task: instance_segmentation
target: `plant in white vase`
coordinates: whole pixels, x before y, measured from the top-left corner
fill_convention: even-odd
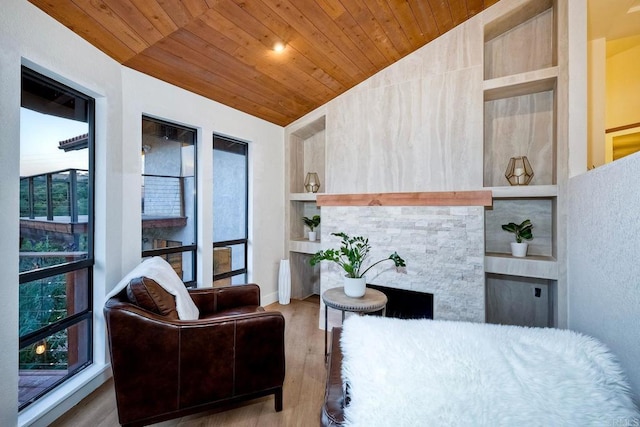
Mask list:
[[[302,217],[303,221],[309,228],[310,229],[308,237],[309,237],[309,241],[315,241],[316,239],[316,231],[313,230],[319,226],[321,221],[321,217],[318,215],[314,215],[314,216],[310,218],[306,217]]]
[[[364,276],[371,268],[380,263],[390,260],[394,262],[396,268],[402,267],[406,267],[405,261],[394,251],[388,258],[384,258],[373,263],[363,270],[364,263],[371,249],[368,238],[360,236],[351,237],[344,233],[330,233],[341,238],[341,245],[339,249],[333,249],[321,250],[314,254],[310,260],[310,264],[314,266],[322,261],[331,261],[337,264],[346,273],[345,278],[345,295],[352,297],[359,297],[363,296],[366,290],[366,280]]]
[[[529,219],[527,219],[519,224],[511,222],[507,224],[502,224],[502,229],[508,232],[514,233],[516,241],[511,243],[511,249],[513,257],[525,257],[527,252],[528,243],[524,241],[533,239],[532,229],[533,225]]]

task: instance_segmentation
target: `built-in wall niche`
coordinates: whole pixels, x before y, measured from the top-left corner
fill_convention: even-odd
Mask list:
[[[534,225],[533,232],[534,237],[529,243],[527,258],[536,257],[540,259],[554,259],[556,250],[554,231],[556,201],[555,197],[542,198],[494,199],[492,208],[485,209],[485,250],[488,255],[497,255],[502,254],[507,255],[511,254],[510,243],[515,241],[514,234],[503,230],[501,226],[510,222],[519,223],[529,218]]]
[[[527,156],[535,174],[529,185],[556,185],[556,154],[555,81],[555,77],[522,84],[485,91],[484,114],[484,187],[510,186],[505,174],[510,157]]]
[[[555,281],[546,279],[514,276],[508,275],[487,273],[486,278],[486,323],[538,327],[548,327],[553,325],[553,304],[555,288]]]
[[[291,276],[291,297],[295,299],[302,299],[314,294],[320,294],[320,265],[313,267],[309,264],[310,256],[321,249],[320,242],[320,231],[322,224],[316,231],[316,241],[308,240],[308,229],[301,218],[321,215],[320,209],[316,204],[317,193],[307,192],[305,188],[305,178],[307,174],[315,172],[318,176],[320,183],[319,193],[326,193],[327,186],[325,168],[325,131],[326,123],[325,116],[323,115],[295,125],[287,136],[288,161],[286,167],[286,179],[289,184],[284,186],[288,191],[288,205],[286,212],[287,229],[285,234],[286,244],[286,249],[289,255]]]
[[[301,193],[305,192],[304,185],[306,174],[310,172],[317,172],[321,185],[319,191],[320,193],[325,192],[326,187],[325,172],[325,116],[319,118],[295,131],[290,136],[290,166],[289,170],[290,176],[290,193]]]
[[[302,201],[298,200],[298,201],[291,202],[291,208],[290,212],[292,225],[291,223],[290,240],[303,240],[308,239],[309,228],[304,223],[302,219],[304,217],[311,218],[315,215],[320,215],[320,208],[316,205],[315,201]],[[319,237],[321,224],[316,230]]]
[[[291,287],[291,298],[298,299],[303,299],[314,294],[320,294],[320,265],[312,266],[310,264],[311,255],[292,251],[290,255]]]
[[[553,0],[530,0],[511,12],[490,23],[485,26],[484,61],[484,79],[488,80],[543,69],[557,65],[556,30],[555,19],[553,9]]]

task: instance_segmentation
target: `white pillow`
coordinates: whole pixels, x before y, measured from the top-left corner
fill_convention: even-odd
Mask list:
[[[199,311],[189,294],[184,284],[168,262],[160,257],[156,256],[145,260],[137,266],[122,279],[106,297],[108,299],[118,293],[127,286],[132,279],[144,276],[155,281],[168,292],[175,296],[177,313],[180,320],[196,320],[199,316]]]

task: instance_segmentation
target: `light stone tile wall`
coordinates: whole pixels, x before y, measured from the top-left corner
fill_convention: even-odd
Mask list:
[[[395,250],[406,261],[407,267],[398,273],[391,261],[381,263],[367,273],[367,283],[434,294],[434,319],[485,322],[484,271],[484,209],[480,207],[438,207],[430,206],[408,207],[375,207],[322,207],[322,249],[339,248],[340,238],[330,234],[336,232],[344,232],[352,236],[360,235],[368,238],[372,248],[367,265],[388,256]],[[343,273],[334,263],[323,262],[321,268],[321,291],[341,286]]]
[[[379,192],[473,190],[483,186],[483,64],[482,60],[483,42],[482,19],[476,16],[326,104],[326,184],[321,191],[332,193],[358,193]]]

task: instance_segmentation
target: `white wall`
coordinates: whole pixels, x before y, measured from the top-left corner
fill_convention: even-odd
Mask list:
[[[284,231],[284,197],[281,190],[284,185],[284,128],[274,125],[127,68],[123,68],[123,104],[124,142],[123,171],[125,176],[123,192],[127,218],[140,218],[140,172],[141,116],[147,115],[198,129],[197,151],[198,167],[198,242],[212,242],[212,160],[213,132],[249,142],[250,198],[249,215],[250,227],[249,246],[254,258],[249,260],[249,280],[261,285],[262,303],[266,305],[277,300],[277,267],[284,251],[283,235]],[[123,264],[129,269],[140,261],[140,222],[130,221],[122,227],[127,229],[126,255],[123,252]],[[211,286],[213,268],[211,243],[203,244],[198,249],[198,286]]]
[[[0,312],[0,332],[3,347],[0,356],[0,382],[2,386],[0,405],[0,425],[12,426],[17,424],[18,283],[17,238],[19,233],[16,185],[19,179],[19,157],[21,65],[26,65],[91,96],[96,98],[96,213],[96,265],[94,271],[95,288],[94,298],[99,306],[104,292],[104,283],[115,280],[121,273],[119,250],[122,241],[121,218],[116,215],[106,216],[106,206],[119,206],[121,194],[117,186],[106,191],[106,182],[119,182],[119,164],[112,160],[120,158],[120,146],[106,141],[121,141],[121,89],[120,66],[24,0],[5,0],[0,18],[0,43],[2,50],[0,57],[0,100],[3,129],[0,135],[2,189],[0,193],[2,212],[0,224],[4,238],[0,240],[0,250],[4,266],[2,270],[3,295]],[[80,389],[94,378],[104,378],[106,353],[103,327],[97,325],[94,343],[96,364],[65,389]],[[48,397],[31,406],[23,415],[21,421],[26,423],[37,420],[37,414],[65,400],[60,395]],[[75,403],[72,398],[65,402],[69,405]],[[109,242],[105,237],[110,229]],[[96,313],[93,320],[97,320],[100,314]]]
[[[569,211],[568,284],[569,309],[568,318],[569,328],[598,338],[610,347],[614,354],[618,356],[634,388],[637,400],[640,396],[640,365],[638,361],[640,353],[640,251],[638,247],[640,200],[640,152],[572,178],[569,182]]]
[[[606,38],[599,38],[589,42],[588,47],[589,60],[588,65],[588,151],[587,165],[590,169],[605,164],[605,156],[606,102]]]
[[[3,261],[3,266],[0,270],[0,283],[4,283],[0,307],[0,340],[3,344],[0,354],[0,381],[3,385],[0,389],[0,425],[13,426],[16,422],[18,387],[17,365],[18,361],[18,345],[16,332],[18,328],[18,253],[15,246],[19,239],[19,233],[17,225],[19,220],[18,197],[18,185],[8,186],[4,182],[17,182],[19,177],[19,143],[19,125],[20,117],[19,108],[14,107],[20,105],[20,66],[4,66],[13,63],[19,64],[20,56],[13,48],[4,48],[7,37],[3,30],[5,26],[2,17],[0,17],[0,43],[3,47],[0,51],[0,119],[4,125],[0,137],[0,171],[2,171],[2,182],[0,192],[0,204],[3,208],[0,215],[0,228],[3,232],[4,239],[0,239],[0,257]]]
[[[640,77],[638,70],[640,67],[640,45],[634,47],[611,56],[607,58],[606,67],[606,128],[612,128],[640,122],[640,99],[637,95],[640,91]]]
[[[196,127],[202,131],[199,137],[199,219],[199,241],[204,242],[199,254],[199,284],[209,285],[212,271],[211,250],[211,206],[211,136],[214,131],[251,142],[251,219],[255,232],[250,238],[254,256],[249,260],[250,278],[261,285],[264,305],[277,300],[277,265],[283,254],[283,129],[279,127],[122,67],[25,0],[3,0],[0,21],[0,116],[3,126],[0,136],[1,214],[0,225],[4,238],[0,240],[0,254],[3,264],[0,275],[4,295],[0,300],[0,385],[0,425],[47,425],[101,383],[109,374],[101,309],[105,295],[127,271],[140,261],[140,181],[141,113],[147,114]],[[20,68],[23,63],[96,99],[96,214],[94,292],[96,331],[94,347],[96,363],[63,389],[70,394],[54,393],[32,405],[17,418],[18,293],[18,219]]]

